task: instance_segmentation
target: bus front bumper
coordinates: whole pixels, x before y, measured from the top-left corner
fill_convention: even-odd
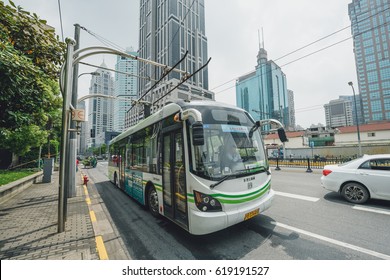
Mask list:
[[[270,207],[275,194],[271,188],[270,191],[259,200],[250,203],[246,203],[245,206],[235,207],[225,211],[217,212],[202,212],[197,209],[190,209],[189,214],[190,229],[190,233],[196,235],[200,235],[207,234],[221,230],[246,220],[264,212]]]

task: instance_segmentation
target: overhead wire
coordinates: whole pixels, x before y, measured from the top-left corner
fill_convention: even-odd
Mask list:
[[[337,34],[353,26],[351,25],[340,29],[316,40],[299,48],[284,55],[278,58],[272,61],[277,61],[306,48],[315,44],[321,41]],[[318,50],[294,60],[280,66],[279,67],[287,66],[287,65],[305,58],[322,51],[339,44],[344,42],[352,38],[352,36]],[[379,14],[390,10],[390,6],[386,8],[356,22],[356,24],[366,20]],[[210,90],[214,90],[223,86],[229,83],[238,79],[238,76],[225,82],[215,87]],[[374,27],[369,30],[364,31],[354,35],[358,36],[363,33],[368,32],[374,29],[383,26],[389,23],[385,23],[381,25]],[[236,86],[234,85],[217,92],[215,94],[223,92]],[[250,71],[240,76],[245,76],[250,74],[254,71]],[[389,4],[384,4],[379,7],[382,7]],[[251,77],[256,78],[257,77]]]
[[[63,28],[62,13],[60,0],[58,0],[59,15],[60,23],[61,30],[62,40],[64,43],[64,35]]]
[[[280,66],[276,65],[274,69],[267,70],[267,71],[258,75],[256,75],[246,80],[249,80],[261,77],[279,68],[284,67],[308,57],[337,45],[349,40],[353,38],[352,36],[349,37],[332,44],[310,53],[291,61]],[[373,30],[387,25],[390,24],[390,22],[386,22],[382,24],[361,32],[354,35],[354,37],[359,36],[367,32],[369,32]],[[237,85],[233,85],[217,92],[214,92],[217,94],[223,92],[236,86]],[[235,78],[226,82],[220,86],[219,86],[215,88],[221,87],[221,86],[231,82],[231,81],[235,81],[239,78]],[[252,71],[242,76],[244,76],[253,73],[253,71]]]
[[[123,51],[126,49],[122,47],[98,34],[86,28],[87,27],[80,26],[80,30],[81,29],[85,31],[89,34],[94,37],[102,43],[108,47],[113,47],[113,48],[118,50]]]

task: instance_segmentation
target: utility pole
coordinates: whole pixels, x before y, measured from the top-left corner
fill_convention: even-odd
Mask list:
[[[67,196],[70,198],[76,196],[76,162],[77,140],[77,132],[73,131],[76,127],[75,121],[71,120],[70,125],[69,141],[68,160],[67,168],[69,168],[67,174],[69,174],[68,180],[69,180],[68,184]],[[79,65],[77,62],[73,67],[72,92],[71,104],[75,109],[77,108],[78,88],[78,79]],[[80,25],[75,23],[75,31],[74,38],[76,42],[74,48],[74,52],[78,51],[80,44]]]
[[[356,121],[357,132],[358,140],[358,149],[359,157],[363,156],[362,155],[361,141],[360,134],[359,122],[357,110],[357,105],[355,92],[354,87],[352,82],[348,82],[348,86],[349,85],[352,87],[354,100],[355,113]]]
[[[66,210],[67,199],[66,186],[66,164],[67,166],[66,158],[68,147],[68,133],[70,114],[70,106],[71,90],[72,84],[71,80],[73,73],[73,69],[72,65],[73,59],[73,48],[76,43],[73,39],[67,37],[66,41],[67,47],[67,54],[65,67],[63,69],[64,78],[65,78],[63,87],[61,90],[63,94],[62,122],[61,150],[60,161],[59,183],[58,210],[58,233],[63,232],[65,228]]]

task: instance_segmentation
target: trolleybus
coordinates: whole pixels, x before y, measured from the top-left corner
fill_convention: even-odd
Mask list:
[[[153,216],[165,216],[192,234],[198,235],[211,233],[252,218],[270,208],[274,195],[271,185],[271,174],[261,134],[261,126],[273,122],[280,127],[279,134],[285,137],[282,125],[277,120],[256,121],[243,109],[213,101],[178,101],[166,105],[160,110],[111,140],[109,144],[109,157],[108,172],[110,180],[127,194],[149,209]]]

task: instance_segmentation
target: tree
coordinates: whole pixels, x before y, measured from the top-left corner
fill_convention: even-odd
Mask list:
[[[60,66],[63,62],[65,55],[65,44],[60,42],[53,29],[36,15],[23,10],[20,6],[16,7],[13,2],[9,1],[10,5],[6,5],[0,0],[0,146],[18,155],[22,155],[33,147],[39,146],[47,142],[48,137],[51,131],[59,131],[61,116],[60,112],[62,101],[58,84],[58,75]]]

